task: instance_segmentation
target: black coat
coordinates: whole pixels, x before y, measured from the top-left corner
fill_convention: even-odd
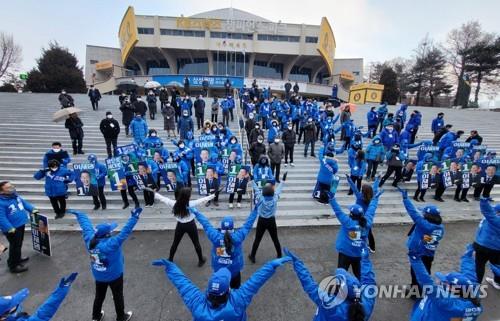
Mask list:
[[[72,139],[74,139],[83,138],[84,134],[83,129],[83,123],[80,118],[76,117],[76,118],[69,117],[71,118],[66,119],[65,126],[69,131],[70,137]]]
[[[137,101],[134,103],[133,104],[136,114],[137,113],[141,114],[142,117],[144,117],[148,109],[148,108],[145,102],[141,100],[142,101]]]
[[[168,91],[166,89],[164,90],[160,90],[159,94],[159,98],[161,102],[167,102],[169,97],[168,95]]]
[[[125,103],[120,106],[120,110],[122,111],[122,123],[127,126],[129,125],[134,117],[135,108],[134,107],[131,103]]]
[[[258,129],[258,130],[255,128],[250,131],[249,142],[251,144],[257,142],[258,138],[258,136],[260,136],[264,137],[264,133],[262,129]]]
[[[288,147],[294,146],[296,142],[296,135],[295,131],[287,129],[286,129],[283,134],[282,137],[283,144]]]
[[[205,105],[205,101],[202,99],[196,99],[194,103],[195,115],[198,116],[202,116],[204,115]]]
[[[92,89],[94,90],[90,89],[89,88],[88,95],[91,101],[99,101],[102,97],[99,90],[96,88]]]
[[[285,82],[284,88],[286,92],[289,92],[291,90],[292,86],[293,85],[289,82],[287,82],[286,84]]]
[[[104,137],[107,138],[114,138],[118,137],[120,131],[120,127],[118,122],[115,118],[110,119],[106,118],[101,121],[100,126],[100,130]]]
[[[261,155],[266,155],[266,146],[262,143],[254,142],[251,146],[249,150],[251,158],[253,163],[257,163]]]
[[[306,124],[304,128],[304,139],[305,143],[311,143],[316,141],[317,139],[316,130],[316,126],[313,122],[312,124]]]
[[[245,127],[244,125],[245,130],[250,137],[250,134],[255,127],[256,122],[255,119],[247,119],[245,122]]]

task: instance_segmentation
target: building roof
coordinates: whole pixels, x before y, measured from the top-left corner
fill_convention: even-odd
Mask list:
[[[218,19],[225,20],[234,20],[253,21],[268,22],[272,22],[269,20],[264,18],[242,10],[234,8],[223,8],[200,13],[190,16],[192,18]]]

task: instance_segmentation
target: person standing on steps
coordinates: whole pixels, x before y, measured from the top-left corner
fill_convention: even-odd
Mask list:
[[[51,146],[51,149],[45,153],[42,163],[42,167],[44,168],[48,168],[48,163],[49,161],[54,159],[58,161],[59,162],[61,166],[66,167],[70,162],[71,164],[71,158],[66,150],[62,149],[62,146],[60,142],[53,142]]]
[[[278,238],[277,228],[275,214],[276,216],[277,204],[279,199],[287,177],[287,172],[284,172],[282,180],[284,181],[276,186],[268,182],[261,190],[257,185],[254,179],[253,184],[256,205],[260,203],[258,211],[259,216],[256,229],[255,239],[253,243],[251,252],[248,258],[254,265],[256,262],[256,256],[259,245],[265,232],[268,231],[275,247],[277,258],[281,258],[282,254],[281,245]]]
[[[117,147],[117,142],[118,136],[120,132],[120,126],[117,120],[113,118],[112,112],[108,111],[106,113],[106,118],[102,119],[100,125],[100,130],[105,140],[108,158],[113,158],[114,152]]]
[[[211,106],[211,122],[216,123],[218,122],[218,116],[220,105],[219,100],[218,102],[218,97],[214,97]]]
[[[189,209],[205,203],[215,198],[215,194],[212,194],[203,198],[191,201],[191,195],[192,189],[188,187],[181,188],[176,196],[176,200],[171,199],[158,193],[151,189],[146,189],[155,193],[155,199],[159,200],[171,208],[177,223],[174,235],[174,240],[170,249],[169,261],[173,262],[174,257],[178,247],[185,233],[187,233],[193,243],[198,259],[198,266],[201,267],[205,264],[206,260],[202,253],[202,249],[199,240],[198,231],[196,226],[194,214],[189,211]]]
[[[280,171],[281,167],[281,163],[285,154],[285,150],[284,146],[281,142],[280,138],[278,136],[274,138],[274,142],[273,143],[269,145],[268,154],[270,160],[271,168],[273,174],[276,179],[277,183],[279,183]]]
[[[69,118],[65,122],[65,128],[69,129],[69,133],[72,143],[73,151],[73,155],[84,154],[83,147],[83,140],[84,134],[83,127],[83,123],[76,113],[73,113],[69,115]]]
[[[195,116],[197,123],[197,128],[199,131],[203,129],[204,122],[205,104],[205,100],[204,100],[202,95],[198,95],[200,96],[195,100],[194,104]]]
[[[148,104],[149,113],[151,121],[152,120],[154,120],[157,112],[157,98],[155,94],[152,90],[150,90],[146,98],[146,100]]]
[[[284,149],[285,155],[285,165],[284,163],[285,169],[288,165],[288,159],[290,159],[290,166],[292,167],[296,166],[294,164],[293,152],[294,154],[294,147],[296,143],[296,133],[293,129],[293,124],[289,123],[286,130],[283,133],[282,138],[285,150]]]
[[[45,177],[45,194],[49,199],[56,215],[54,219],[58,219],[64,217],[66,210],[66,199],[68,184],[74,180],[74,173],[73,171],[61,166],[57,160],[54,159],[48,162],[48,168],[41,169],[34,174],[34,179],[39,180]]]
[[[134,106],[131,103],[129,97],[125,97],[124,101],[119,108],[122,113],[122,124],[124,125],[125,129],[126,136],[129,137],[129,128],[130,124],[134,118],[134,114],[135,110]]]
[[[203,227],[208,238],[213,243],[212,254],[212,269],[215,272],[222,268],[227,268],[231,273],[230,289],[238,289],[241,284],[241,272],[244,266],[244,259],[242,246],[245,239],[252,229],[253,223],[256,221],[259,204],[257,204],[247,219],[242,228],[235,230],[232,216],[227,216],[222,219],[219,229],[214,228],[206,216],[194,208],[189,209],[196,217],[196,218]]]
[[[174,138],[176,137],[175,116],[175,110],[173,106],[172,106],[168,101],[164,107],[163,107],[161,111],[164,118],[164,130],[167,132],[168,138]]]
[[[93,110],[96,111],[98,110],[98,103],[99,101],[102,97],[100,93],[99,89],[95,88],[94,85],[90,85],[90,88],[88,92],[88,95],[90,99],[92,106]]]
[[[307,158],[308,150],[310,144],[311,147],[311,157],[316,157],[314,152],[315,148],[315,143],[317,139],[317,130],[312,118],[308,118],[306,125],[304,127],[304,157]]]
[[[167,105],[169,97],[168,91],[166,88],[162,87],[160,89],[159,95],[160,105],[161,103],[160,107],[161,111]]]
[[[8,181],[2,181],[0,184],[0,229],[7,239],[9,243],[9,256],[7,262],[10,273],[21,273],[27,271],[28,269],[25,265],[29,259],[28,257],[22,257],[22,248],[25,231],[25,226],[29,220],[29,214],[37,214],[38,210],[31,204],[18,195],[16,191],[15,186]]]
[[[85,244],[87,250],[91,260],[90,264],[92,273],[95,280],[95,287],[96,291],[93,305],[92,320],[101,321],[104,319],[104,312],[102,306],[106,297],[107,288],[109,287],[112,291],[116,314],[116,321],[129,321],[132,317],[133,311],[125,312],[125,308],[123,291],[124,277],[124,257],[122,249],[123,244],[132,233],[134,228],[137,223],[142,212],[142,208],[137,208],[131,211],[131,216],[121,231],[117,234],[113,236],[111,232],[119,226],[115,222],[99,224],[94,228],[91,221],[85,213],[74,210],[67,211],[75,216],[82,230],[82,234]]]
[[[135,114],[140,114],[142,118],[145,118],[147,110],[148,110],[146,103],[144,102],[140,96],[138,96],[136,101],[131,104],[134,106],[134,110]]]
[[[147,123],[143,118],[140,113],[136,112],[135,116],[131,123],[130,124],[130,131],[133,137],[134,141],[134,143],[141,147],[143,146],[143,143],[148,133],[148,127]]]
[[[93,210],[96,210],[102,207],[102,210],[106,210],[107,204],[106,198],[104,192],[104,188],[106,183],[107,171],[107,167],[102,163],[98,162],[96,154],[90,154],[88,157],[88,161],[92,164],[94,164],[95,169],[94,169],[97,182],[98,191],[98,195],[92,195],[93,199],[94,206]]]

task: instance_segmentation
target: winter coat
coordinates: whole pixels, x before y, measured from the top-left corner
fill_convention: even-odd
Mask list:
[[[476,234],[476,243],[482,246],[493,250],[500,251],[500,216],[496,214],[494,209],[491,205],[488,200],[483,198],[480,202],[480,206],[481,212],[484,217],[478,227]]]
[[[292,130],[286,129],[283,134],[282,136],[282,140],[284,145],[290,147],[294,146],[296,143],[296,134],[294,130]]]
[[[437,117],[438,118],[433,119],[431,126],[431,131],[435,134],[437,134],[440,130],[440,129],[444,127],[444,120],[441,116],[441,118]]]
[[[52,197],[65,196],[67,193],[67,188],[68,184],[74,180],[74,172],[63,167],[59,167],[57,171],[53,172],[49,169],[42,169],[35,173],[33,177],[37,180],[42,180],[40,179],[45,178],[45,193],[47,197]]]
[[[457,136],[455,132],[449,132],[444,135],[443,135],[439,141],[438,145],[441,151],[447,148],[448,147],[452,146],[453,142],[457,140]]]
[[[265,155],[266,153],[266,146],[262,143],[255,141],[251,146],[249,150],[251,159],[253,163],[257,163],[261,155]]]
[[[243,270],[244,264],[244,258],[242,245],[245,239],[251,230],[254,223],[257,217],[257,208],[256,206],[247,219],[242,228],[229,232],[232,242],[232,249],[229,254],[225,248],[224,237],[225,233],[219,229],[214,228],[208,219],[203,214],[198,211],[194,211],[197,220],[203,227],[208,238],[212,243],[212,268],[214,272],[218,271],[221,268],[227,268],[231,273],[232,277],[236,276]]]
[[[247,134],[248,135],[250,135],[251,131],[255,128],[256,123],[255,119],[247,119],[245,122],[244,127]]]
[[[402,167],[404,166],[403,162],[405,158],[404,154],[401,152],[397,152],[389,151],[386,156],[387,156],[387,165],[389,166],[398,167]]]
[[[377,110],[378,118],[379,122],[384,120],[386,116],[388,113],[388,109],[386,104],[383,104],[379,106]]]
[[[60,108],[65,108],[69,107],[74,106],[74,101],[71,95],[67,94],[60,94],[58,97],[58,99],[62,107]]]
[[[367,166],[367,162],[364,160],[359,161],[359,160],[354,159],[349,165],[350,165],[350,175],[353,176],[362,177],[366,172]]]
[[[374,142],[376,138],[381,139],[377,136],[375,136],[372,140],[372,142],[367,146],[365,154],[366,159],[369,160],[381,162],[384,160],[385,153],[385,149],[382,143],[376,144]]]
[[[407,247],[408,249],[421,255],[433,257],[438,247],[440,242],[444,235],[444,226],[441,224],[433,224],[426,220],[417,210],[410,199],[406,198],[403,202],[407,212],[415,223],[415,227],[409,236],[407,243]]]
[[[346,110],[342,111],[340,118],[341,124],[342,124],[347,121],[351,119],[351,112],[349,111],[344,111]]]
[[[135,112],[135,113],[139,113],[142,117],[144,117],[148,109],[146,104],[145,102],[141,100],[142,101],[137,101],[133,103],[134,108]]]
[[[312,321],[331,321],[335,320],[342,321],[348,321],[348,314],[350,303],[353,299],[349,297],[338,305],[334,305],[330,307],[325,304],[324,298],[320,297],[319,285],[313,278],[303,262],[299,259],[294,259],[293,264],[299,280],[304,290],[317,308]],[[375,277],[372,264],[368,258],[363,257],[361,260],[361,276],[360,280],[345,270],[341,268],[336,269],[335,276],[343,276],[348,286],[348,293],[351,293],[350,288],[355,286],[361,289],[360,301],[364,309],[365,315],[365,320],[369,320],[374,308],[376,297],[370,293],[368,289],[376,284]]]
[[[187,137],[187,133],[193,131],[194,127],[193,119],[189,116],[182,116],[181,118],[180,116],[178,123],[178,127],[177,129],[179,134],[182,139],[186,139]]]
[[[152,149],[150,148],[158,149],[162,148],[164,144],[161,138],[157,136],[156,137],[150,136],[149,136],[143,141],[144,147],[144,149]]]
[[[390,150],[394,144],[398,143],[399,141],[399,134],[394,130],[390,133],[385,127],[380,133],[379,135],[382,143],[386,149],[386,150]]]
[[[378,115],[377,111],[372,111],[370,110],[367,114],[367,120],[368,126],[376,126],[378,123]]]
[[[259,164],[261,163],[257,163],[254,167],[252,172],[254,181],[258,181],[263,180],[272,181],[276,180],[269,165],[263,166]],[[268,158],[264,155],[261,155],[260,159],[261,158],[263,157]]]
[[[60,165],[61,166],[66,167],[68,163],[71,163],[71,158],[66,150],[62,150],[56,153],[53,150],[49,150],[44,156],[42,164],[43,169],[48,167],[48,163],[49,161],[54,159],[58,161]]]
[[[312,143],[316,141],[317,139],[316,131],[316,127],[314,123],[309,123],[305,125],[304,130],[304,140],[305,144]]]
[[[337,252],[349,256],[359,258],[361,257],[361,253],[365,245],[369,232],[371,228],[378,204],[378,198],[374,197],[371,201],[366,212],[363,214],[366,220],[366,227],[361,227],[358,221],[353,219],[350,215],[345,213],[337,202],[334,197],[330,202],[331,207],[337,218],[341,224],[341,228],[337,236],[335,248],[336,247]]]
[[[202,99],[196,99],[194,103],[195,114],[197,117],[201,117],[204,115],[205,105],[205,101]]]
[[[249,143],[252,144],[256,142],[257,142],[259,136],[265,137],[264,132],[263,130],[259,128],[258,130],[255,128],[251,130],[249,138]]]
[[[157,99],[155,95],[154,94],[152,95],[148,95],[146,96],[146,100],[148,104],[148,107],[150,111],[150,113],[156,113],[157,111]]]
[[[274,142],[275,138],[279,137],[280,135],[280,130],[278,126],[277,127],[271,126],[270,128],[269,126],[268,137],[268,143],[270,144]]]
[[[175,130],[175,111],[174,107],[170,106],[165,106],[162,110],[162,114],[164,118],[164,130]]]
[[[95,89],[89,89],[88,94],[88,95],[91,101],[98,101],[102,98],[100,92],[97,88],[93,88]]]
[[[65,126],[69,131],[70,137],[72,139],[80,139],[84,137],[83,127],[83,123],[79,117],[74,118],[70,117],[71,118],[66,119]]]
[[[105,164],[98,162],[96,162],[94,163],[95,167],[95,175],[97,182],[98,187],[104,187],[106,183],[107,172],[107,168]]]
[[[220,105],[218,101],[213,101],[211,105],[211,114],[214,115],[218,115],[218,113]]]
[[[258,213],[259,217],[266,218],[270,218],[275,216],[277,208],[277,203],[280,197],[282,190],[284,186],[284,182],[278,184],[275,188],[274,195],[272,196],[262,196],[262,189],[258,188],[258,187],[254,179],[253,186],[255,195],[255,199],[256,203],[261,203],[258,209]]]
[[[22,226],[26,224],[29,220],[29,214],[35,209],[34,206],[16,194],[7,195],[5,194],[0,194],[0,230],[4,233],[6,233],[13,228],[17,228]]]
[[[395,118],[399,118],[401,119],[401,123],[404,125],[406,121],[407,115],[407,107],[409,107],[405,104],[402,104],[398,110],[397,110],[395,114]]]
[[[122,124],[126,125],[127,126],[130,124],[134,117],[135,109],[134,105],[128,102],[124,102],[120,107],[120,109],[122,113]]]
[[[188,111],[190,117],[191,115],[192,117],[192,111],[193,103],[191,99],[185,99],[181,101],[180,106],[180,111],[182,115],[183,113],[183,111],[186,110]]]
[[[279,143],[271,143],[269,146],[268,153],[271,163],[278,164],[280,164],[284,156],[284,146],[281,142]]]
[[[117,235],[107,238],[101,238],[95,247],[90,250],[90,244],[95,235],[95,230],[89,218],[83,213],[78,213],[76,216],[82,230],[83,238],[91,259],[91,270],[95,280],[99,282],[110,282],[115,280],[122,276],[124,272],[124,257],[122,251],[122,246],[132,232],[134,227],[138,221],[138,218],[134,217],[130,217],[126,224]]]
[[[112,139],[117,138],[120,132],[120,128],[119,124],[117,120],[113,118],[109,119],[107,118],[102,119],[100,125],[100,130],[104,137],[105,138],[110,138]]]
[[[160,101],[165,103],[167,102],[169,97],[168,95],[168,91],[166,89],[164,90],[160,90],[159,95],[159,99]]]
[[[332,159],[328,159],[321,157],[319,158],[320,164],[320,169],[317,176],[317,181],[320,183],[325,184],[329,186],[331,185],[333,178],[333,177],[338,171],[338,162]]]
[[[131,133],[134,138],[135,143],[139,144],[138,145],[142,144],[148,133],[148,126],[146,122],[143,118],[134,118],[129,126],[130,130]]]
[[[167,266],[166,271],[167,276],[178,291],[186,306],[191,312],[193,321],[221,320],[228,321],[247,321],[246,309],[250,304],[253,297],[266,282],[275,273],[275,268],[269,261],[258,270],[238,289],[230,290],[227,302],[223,305],[217,308],[213,308],[207,297],[206,291],[202,291],[188,279],[176,265],[172,263]]]

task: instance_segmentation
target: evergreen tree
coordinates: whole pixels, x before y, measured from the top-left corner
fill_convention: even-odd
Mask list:
[[[398,100],[399,96],[399,92],[397,75],[395,71],[390,67],[388,67],[382,70],[379,82],[380,84],[384,85],[384,88],[382,97],[382,101],[387,102],[392,105],[396,104]]]

